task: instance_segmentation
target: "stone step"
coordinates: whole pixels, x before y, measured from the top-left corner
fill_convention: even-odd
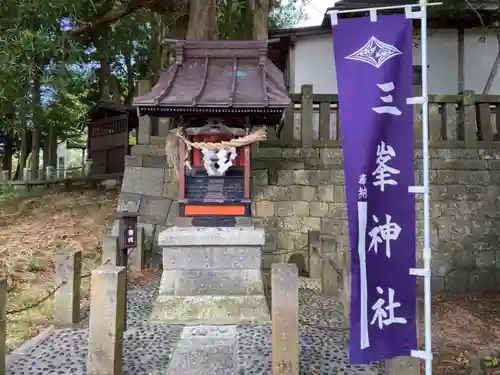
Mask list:
[[[264,293],[261,270],[257,268],[251,269],[236,268],[239,264],[235,264],[235,269],[172,269],[168,270],[164,267],[162,282],[160,288],[162,294],[181,296],[222,295],[228,296],[247,295],[259,295]]]
[[[163,323],[193,325],[200,324],[216,324],[220,325],[229,324],[239,324],[256,322],[265,323],[270,322],[270,316],[266,298],[263,293],[262,295],[216,296],[184,296],[162,295],[158,296],[153,306],[153,310],[150,317],[150,321],[154,323]]]
[[[164,146],[158,145],[135,145],[131,147],[131,155],[135,156],[150,155],[164,156],[165,154],[165,150]]]
[[[242,270],[259,270],[261,266],[261,258],[262,250],[261,246],[187,246],[183,247],[173,247],[163,253],[163,270],[179,270],[186,271],[186,275],[191,271],[196,271],[200,270],[206,272],[213,270],[225,270],[229,271]],[[200,280],[200,284],[203,284],[204,280]],[[226,276],[223,271],[222,276]],[[201,276],[197,274],[195,277]]]
[[[165,375],[212,375],[216,374],[233,375],[237,375],[237,350],[236,325],[230,326],[203,326],[185,327],[181,334],[180,340],[177,344]]]

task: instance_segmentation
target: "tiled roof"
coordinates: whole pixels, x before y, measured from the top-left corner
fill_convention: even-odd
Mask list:
[[[229,109],[243,109],[255,111],[259,109],[272,109],[281,110],[290,106],[291,102],[285,86],[282,72],[267,58],[267,41],[178,41],[176,45],[176,60],[161,75],[158,82],[152,89],[150,93],[135,98],[133,104],[141,108],[150,107],[156,107],[166,111],[182,108],[191,108],[198,111],[224,108]]]

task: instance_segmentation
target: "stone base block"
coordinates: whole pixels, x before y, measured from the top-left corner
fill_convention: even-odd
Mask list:
[[[204,295],[235,295],[258,294],[264,294],[261,269],[223,269],[201,270],[194,270],[163,270],[159,293],[161,295],[191,296]]]
[[[161,232],[158,237],[158,243],[163,249],[163,270],[159,293],[151,318],[154,321],[184,324],[237,324],[243,322],[268,322],[270,318],[269,309],[266,302],[261,271],[262,249],[265,239],[264,230],[248,227],[219,228],[171,227]]]
[[[203,324],[217,325],[236,324],[255,322],[270,322],[269,310],[265,296],[261,295],[234,295],[210,296],[206,295],[200,296],[174,296],[160,295],[157,299],[154,305],[151,317],[151,321],[156,322],[161,322],[173,324],[198,325]]]
[[[250,227],[171,227],[160,233],[158,239],[159,246],[163,247],[186,246],[262,246],[265,242],[265,233],[263,229]]]
[[[163,270],[205,270],[228,269],[261,269],[262,250],[260,246],[177,246],[173,247],[164,248],[163,255]]]

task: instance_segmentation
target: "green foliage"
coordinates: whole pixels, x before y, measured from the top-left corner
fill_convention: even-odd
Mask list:
[[[155,78],[168,62],[168,49],[163,42],[168,37],[174,22],[179,16],[179,8],[160,14],[143,8],[106,25],[94,27],[78,35],[71,32],[72,24],[85,24],[86,20],[96,20],[114,8],[124,5],[126,0],[75,1],[63,0],[3,0],[0,4],[0,95],[0,135],[7,133],[18,135],[33,128],[40,129],[42,138],[51,132],[57,135],[59,141],[81,139],[88,120],[87,110],[101,99],[108,100],[112,99],[127,104],[132,101],[138,78]],[[218,2],[217,11],[218,26],[221,39],[251,39],[253,15],[246,0],[227,0]],[[290,27],[305,17],[302,7],[297,0],[270,0],[270,28]],[[103,96],[105,85],[110,88],[111,97]],[[39,89],[41,93],[41,103],[33,93]]]
[[[296,0],[282,0],[278,6],[274,8],[270,15],[270,29],[287,28],[292,27],[302,21],[308,19],[303,6]]]
[[[152,251],[154,247],[154,236],[143,236],[143,250],[146,252],[152,252]]]
[[[500,10],[500,0],[494,0],[486,2],[482,2],[477,0],[443,0],[443,4],[439,6],[428,7],[428,13],[430,18],[439,19],[441,20],[446,19],[452,20],[457,19],[463,19],[468,14],[467,18],[476,20],[478,25],[480,25],[485,34],[496,33],[499,28]],[[428,26],[432,27],[432,21],[431,19]],[[480,41],[484,42],[484,37]]]
[[[217,10],[217,18],[219,29],[219,39],[230,39],[243,40],[252,38],[252,31],[253,15],[251,9],[249,9],[247,0],[226,0],[218,3]],[[292,27],[306,18],[303,6],[296,0],[279,0],[270,4],[269,28],[271,29]]]
[[[488,368],[495,368],[500,366],[500,360],[495,356],[486,356],[484,359],[485,366]]]

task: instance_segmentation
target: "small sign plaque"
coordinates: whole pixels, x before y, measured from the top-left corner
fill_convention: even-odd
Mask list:
[[[139,214],[135,212],[130,212],[125,211],[116,213],[116,217],[119,221],[119,233],[118,237],[120,249],[131,249],[137,247],[137,219]]]

